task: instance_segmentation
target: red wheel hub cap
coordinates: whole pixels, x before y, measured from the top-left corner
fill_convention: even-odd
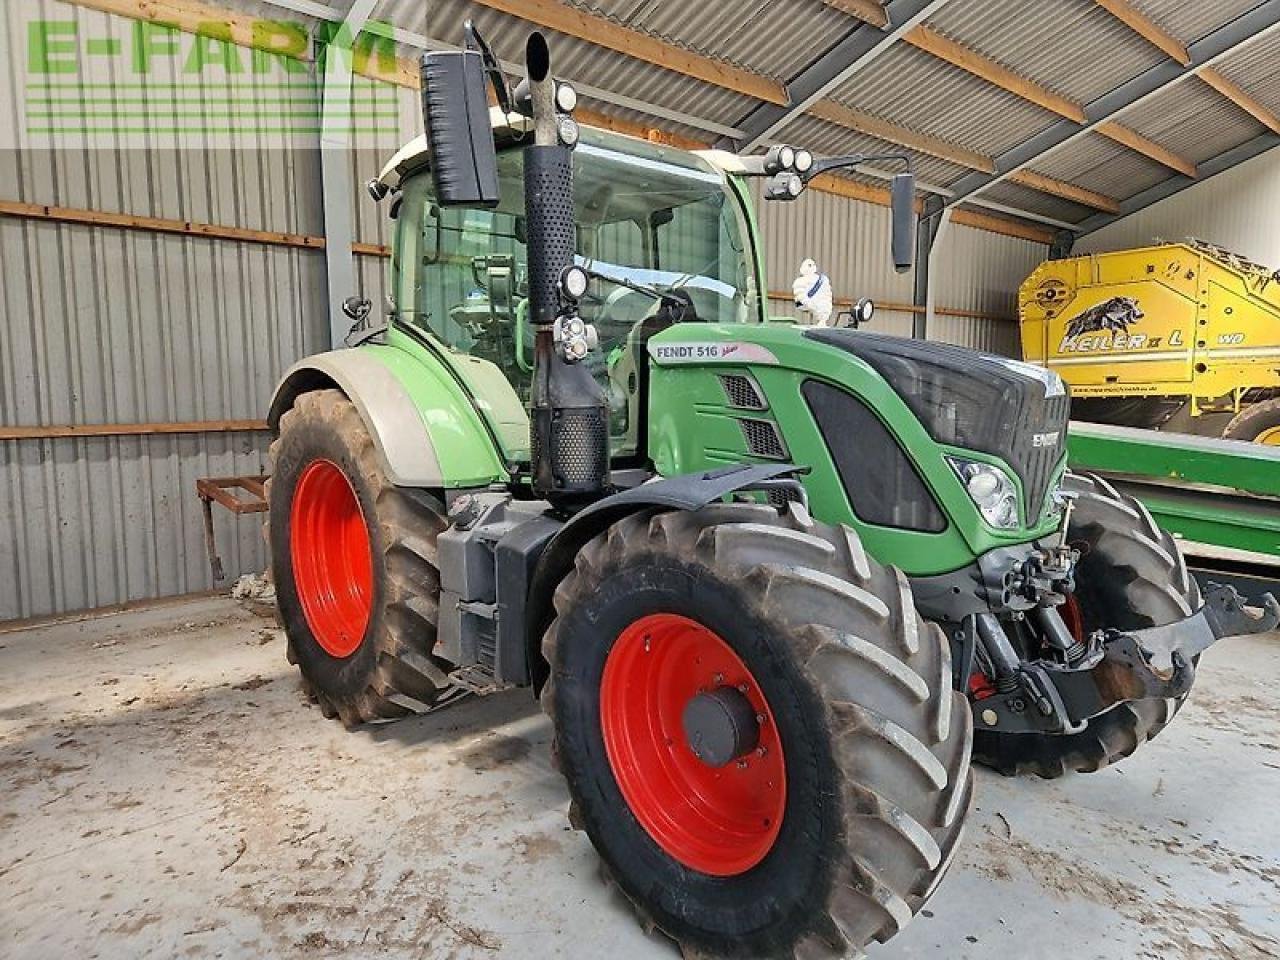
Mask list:
[[[601,722],[608,761],[621,791],[636,819],[666,853],[693,870],[716,876],[733,876],[747,871],[765,858],[778,836],[786,804],[785,761],[774,718],[756,680],[740,658],[717,634],[695,621],[673,614],[654,614],[640,618],[622,631],[606,659],[601,686]],[[687,738],[683,719],[690,702],[720,690],[745,699],[754,710],[758,731],[753,748],[719,767],[700,760]]]
[[[308,625],[315,639],[328,654],[341,659],[351,655],[361,644],[370,619],[373,593],[372,551],[367,527],[355,490],[341,469],[329,460],[315,460],[305,468],[296,485],[292,502],[290,544],[294,585]]]

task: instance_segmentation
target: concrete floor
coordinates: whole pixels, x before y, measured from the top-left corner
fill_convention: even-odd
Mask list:
[[[440,713],[352,734],[323,719],[302,695],[276,629],[227,600],[213,599],[0,635],[0,956],[15,958],[96,957],[549,957],[674,958],[670,944],[642,933],[618,898],[599,883],[588,841],[565,827],[565,789],[548,761],[548,723],[524,690],[458,705]],[[1193,702],[1167,733],[1116,770],[1052,783],[980,777],[978,803],[960,859],[921,919],[871,958],[1060,958],[1259,958],[1280,956],[1280,835],[1275,822],[1280,785],[1280,636],[1228,641],[1207,656]]]

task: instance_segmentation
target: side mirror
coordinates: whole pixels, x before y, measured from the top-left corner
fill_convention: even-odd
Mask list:
[[[431,170],[438,202],[443,206],[493,207],[499,203],[496,150],[489,121],[486,88],[486,68],[482,54],[474,50],[430,51],[423,54],[421,62],[422,98]]]
[[[342,308],[345,315],[358,324],[363,322],[372,310],[372,304],[370,300],[357,296],[351,296],[344,300]]]
[[[912,268],[914,256],[916,218],[914,204],[914,176],[910,173],[901,173],[893,176],[891,188],[892,232],[892,255],[896,271],[902,273]]]

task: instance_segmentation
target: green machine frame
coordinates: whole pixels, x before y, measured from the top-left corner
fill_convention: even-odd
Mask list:
[[[1124,427],[1072,422],[1068,442],[1070,463],[1074,469],[1102,474],[1119,487],[1138,497],[1162,526],[1190,542],[1255,554],[1258,560],[1274,557],[1274,576],[1280,579],[1280,447]]]

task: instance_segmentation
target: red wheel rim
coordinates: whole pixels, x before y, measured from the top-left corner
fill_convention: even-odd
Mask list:
[[[291,507],[291,557],[296,592],[312,635],[327,653],[341,659],[351,655],[361,644],[371,615],[373,591],[372,552],[368,531],[355,490],[341,469],[331,461],[321,459],[307,465],[297,483]]]
[[[651,614],[636,621],[622,631],[606,659],[601,685],[601,724],[611,770],[634,816],[668,855],[694,870],[717,876],[733,876],[749,870],[765,857],[776,840],[785,810],[786,784],[784,756],[772,713],[748,667],[717,634],[693,620],[673,614]],[[709,766],[696,756],[686,740],[682,719],[685,706],[697,695],[724,686],[738,689],[755,709],[760,730],[756,749],[721,767]]]

